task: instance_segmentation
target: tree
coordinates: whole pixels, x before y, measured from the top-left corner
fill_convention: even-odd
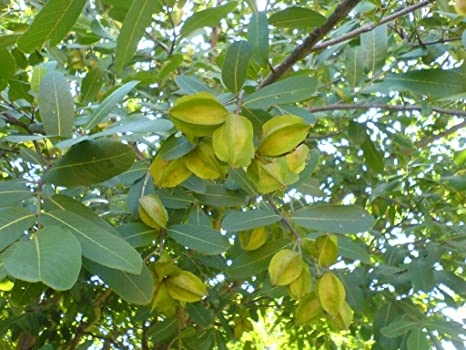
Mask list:
[[[0,48],[0,211],[1,347],[24,349],[188,349],[265,348],[270,342],[291,349],[415,349],[442,348],[447,342],[461,349],[466,339],[459,311],[465,301],[466,133],[465,88],[466,21],[447,0],[401,1],[268,1],[264,9],[254,1],[82,0],[2,1]]]

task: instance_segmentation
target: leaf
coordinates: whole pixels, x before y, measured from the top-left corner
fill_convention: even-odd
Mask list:
[[[184,95],[193,94],[201,92],[207,92],[211,94],[215,94],[215,91],[193,76],[180,75],[175,77],[175,82],[179,89],[178,93]]]
[[[24,181],[15,179],[15,180],[0,181],[0,207],[6,207],[10,206],[15,205],[23,200],[28,198],[32,198],[32,192],[29,190]]]
[[[322,232],[343,233],[341,234],[363,232],[368,230],[372,227],[374,220],[368,212],[359,207],[351,205],[346,206],[340,205],[322,205],[318,206],[315,206],[303,208],[296,211],[291,218],[295,223],[306,228],[317,230]]]
[[[84,263],[86,269],[100,277],[114,292],[127,302],[139,305],[144,305],[151,302],[154,292],[154,282],[152,274],[144,263],[142,266],[142,271],[138,274],[133,274],[126,272],[109,268],[98,264],[87,259]]]
[[[21,34],[12,34],[8,35],[4,35],[0,36],[0,49],[3,49],[8,47],[16,43]]]
[[[93,129],[96,125],[108,118],[109,114],[121,101],[138,83],[137,81],[130,81],[117,89],[104,99],[89,117],[83,127],[84,129],[89,130]]]
[[[272,208],[266,209],[257,209],[249,210],[245,212],[241,211],[229,211],[223,219],[222,224],[222,228],[229,232],[236,232],[243,231],[251,229],[258,227],[270,225],[281,220],[281,217],[274,212]]]
[[[295,29],[304,29],[309,30],[313,28],[321,25],[325,23],[326,18],[317,12],[309,9],[295,6],[293,6],[278,12],[272,15],[269,20],[270,24],[279,27]]]
[[[151,245],[157,237],[159,232],[147,226],[142,223],[136,222],[129,222],[116,227],[116,229],[129,244],[135,248],[143,247]]]
[[[267,109],[273,105],[284,104],[288,104],[298,102],[308,98],[312,96],[317,88],[318,82],[315,78],[298,76],[296,77],[291,77],[277,82],[267,86],[247,96],[244,100],[243,107],[251,109]]]
[[[265,12],[254,12],[251,17],[247,29],[247,37],[249,45],[250,46],[253,60],[260,66],[262,67],[267,65],[269,57],[269,37],[268,22],[267,17]]]
[[[115,55],[115,69],[120,72],[125,64],[132,58],[143,35],[145,30],[149,25],[152,18],[152,14],[163,9],[159,0],[133,0],[129,9],[125,16],[117,41],[117,45]]]
[[[289,240],[282,239],[284,240],[275,240],[267,243],[256,251],[247,251],[236,258],[226,272],[228,276],[234,280],[248,279],[255,275],[267,270],[270,261],[275,254],[280,250],[286,247],[290,244]]]
[[[50,136],[68,137],[72,136],[74,116],[74,105],[73,100],[68,83],[63,74],[56,72],[50,72],[40,81],[38,97],[40,114],[46,134]]]
[[[445,176],[441,179],[444,181],[454,188],[456,190],[460,192],[462,192],[466,191],[466,175],[453,175],[449,176]]]
[[[348,46],[345,50],[345,77],[352,88],[356,87],[362,78],[365,77],[364,72],[364,63],[365,59],[363,50],[359,47],[352,47]]]
[[[225,186],[220,184],[207,184],[206,187],[205,193],[196,193],[195,196],[202,204],[215,207],[232,207],[239,206],[245,203],[246,199],[243,193],[236,191],[231,191],[225,188]]]
[[[187,304],[186,309],[189,315],[193,320],[196,323],[203,328],[209,327],[214,321],[214,313],[213,309],[206,308],[206,306],[201,302],[191,304]]]
[[[240,91],[246,79],[249,61],[251,54],[251,50],[248,43],[245,40],[232,43],[228,48],[222,68],[222,80],[226,87],[233,92],[237,92]]]
[[[225,17],[237,7],[237,3],[233,1],[224,5],[206,9],[201,11],[195,12],[185,21],[183,27],[181,28],[180,35],[181,37],[185,37],[194,31],[201,28],[206,27],[211,27],[216,26],[221,19]]]
[[[361,44],[361,50],[363,54],[364,60],[364,64],[371,72],[375,72],[383,66],[385,62],[388,44],[387,30],[387,26],[385,24],[376,27],[376,28],[368,32],[361,34],[360,38]]]
[[[35,222],[36,218],[34,214],[24,209],[17,207],[8,207],[4,208],[0,208],[0,252],[7,247],[15,241],[29,229]]]
[[[159,321],[150,327],[147,331],[147,336],[154,339],[159,345],[167,341],[177,334],[179,327],[179,322],[177,318],[168,318],[162,321]]]
[[[89,185],[106,180],[125,171],[133,164],[135,156],[133,149],[129,146],[116,141],[103,139],[101,140],[85,141],[73,146],[63,157],[54,163],[44,178],[46,182],[58,185],[70,187],[82,185]]]
[[[8,50],[0,48],[0,79],[4,79],[7,80],[9,79],[15,74],[16,70],[16,62],[12,54]]]
[[[464,330],[463,325],[457,322],[453,321],[448,321],[440,319],[434,320],[436,319],[431,319],[426,321],[423,325],[428,329],[432,331],[438,332],[444,335],[446,335],[453,340],[456,341],[464,342]]]
[[[67,34],[79,16],[87,0],[49,0],[35,17],[33,22],[25,33],[17,41],[18,46],[23,52],[30,53],[44,45],[46,41],[50,39],[50,45],[53,46],[60,42]]]
[[[408,273],[410,277],[410,280],[413,286],[413,291],[416,292],[422,291],[426,293],[430,293],[435,286],[434,272],[432,264],[426,262],[422,260],[415,260],[408,264]]]
[[[374,143],[367,137],[361,146],[367,166],[377,174],[384,174],[384,157],[383,153],[376,148]]]
[[[94,101],[102,86],[105,80],[104,77],[104,73],[102,69],[97,66],[90,70],[86,75],[83,80],[81,85],[80,98],[81,103],[86,104],[91,101]]]
[[[186,137],[182,136],[172,135],[166,140],[162,144],[158,152],[158,153],[164,160],[173,160],[179,158],[193,150],[196,146],[196,144],[190,142]]]
[[[11,276],[23,280],[30,282],[41,282],[56,290],[67,290],[71,288],[77,280],[81,267],[81,249],[79,241],[68,231],[56,226],[46,226],[39,231],[28,241],[24,241],[14,246],[10,255],[5,259],[4,264],[5,268]]]
[[[423,70],[411,71],[403,73],[395,73],[389,74],[380,82],[372,84],[368,87],[363,89],[362,92],[367,93],[376,92],[383,93],[391,91],[410,91],[416,94],[429,96],[436,99],[443,98],[456,98],[455,95],[463,95],[466,91],[466,80],[464,74],[460,69],[443,70],[441,69],[427,69]]]
[[[406,345],[407,350],[422,350],[431,348],[428,340],[425,334],[422,330],[421,328],[415,328],[415,329],[411,331],[409,336],[408,337]]]
[[[168,230],[168,235],[173,239],[182,245],[197,251],[202,254],[211,255],[221,254],[227,250],[230,246],[228,239],[220,233],[220,231],[215,230],[208,226],[204,225],[182,224],[170,226]]]
[[[402,318],[393,322],[392,322],[387,326],[381,328],[381,333],[385,336],[391,338],[406,334],[409,331],[416,326],[416,322],[405,319]]]
[[[81,244],[83,256],[102,265],[112,268],[136,274],[141,273],[142,259],[138,252],[114,231],[107,229],[88,220],[72,212],[57,210],[53,210],[41,215],[41,220],[45,226],[58,224],[68,230],[76,236]]]
[[[357,244],[356,242],[349,238],[345,236],[339,236],[338,239],[338,247],[339,253],[342,257],[347,258],[353,260],[359,260],[365,264],[371,264],[370,256],[367,250],[360,245],[362,244]]]

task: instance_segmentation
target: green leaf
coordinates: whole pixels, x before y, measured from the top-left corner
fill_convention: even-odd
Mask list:
[[[46,66],[44,65],[39,65],[34,67],[33,67],[31,79],[31,91],[35,94],[39,94],[40,89],[40,85],[43,79],[47,74],[48,71]]]
[[[408,337],[406,345],[407,350],[423,350],[431,348],[430,344],[427,338],[425,333],[423,332],[421,328],[416,328],[411,331],[409,336]]]
[[[16,43],[21,34],[12,34],[8,35],[4,35],[0,36],[0,48],[3,49],[8,47]]]
[[[447,335],[451,340],[457,341],[464,342],[464,330],[463,325],[457,322],[453,321],[448,321],[439,319],[435,320],[436,319],[428,320],[423,324],[427,329],[441,333],[443,335]]]
[[[384,65],[387,54],[388,43],[387,30],[387,25],[381,25],[368,32],[361,34],[360,40],[361,42],[361,50],[363,54],[364,60],[364,64],[371,72],[375,72],[379,69]]]
[[[115,55],[115,68],[117,71],[121,71],[124,65],[129,62],[136,50],[137,46],[143,35],[145,30],[149,25],[152,18],[152,14],[163,9],[159,0],[133,0],[129,9],[124,19],[117,41],[117,45]]]
[[[15,74],[16,70],[16,62],[12,54],[11,54],[9,50],[4,49],[0,49],[0,79],[4,79],[7,80],[9,79]]]
[[[183,63],[184,59],[183,54],[172,54],[168,59],[163,65],[160,69],[158,73],[158,77],[161,81],[162,80],[166,79],[172,73],[176,71],[179,66]]]
[[[179,327],[179,322],[177,318],[169,318],[162,321],[159,321],[150,327],[147,331],[147,336],[154,339],[159,345],[167,341],[177,334]]]
[[[291,219],[297,224],[306,228],[317,230],[322,232],[343,233],[341,234],[363,232],[368,230],[372,227],[374,220],[368,212],[359,207],[351,205],[346,206],[340,205],[322,205],[318,206],[306,207],[298,210],[293,214]]]
[[[438,69],[427,69],[423,70],[411,71],[403,73],[396,73],[388,74],[381,82],[372,84],[368,87],[363,89],[362,92],[367,93],[373,92],[386,93],[393,91],[410,91],[416,94],[429,96],[436,99],[443,98],[455,98],[459,95],[462,96],[466,91],[466,80],[463,71],[459,69],[446,70]]]
[[[6,207],[10,206],[15,205],[23,200],[28,198],[32,198],[32,192],[26,187],[26,183],[22,180],[18,180],[14,180],[0,181],[0,207]]]
[[[308,98],[312,96],[317,88],[318,82],[315,78],[298,76],[296,77],[291,77],[277,82],[267,86],[247,96],[244,100],[243,107],[251,109],[266,109],[274,105],[283,104],[288,104],[298,102]]]
[[[138,83],[137,81],[130,81],[117,89],[104,99],[88,118],[86,122],[83,127],[84,129],[89,130],[93,129],[95,126],[109,117],[109,114],[121,101]]]
[[[168,235],[173,239],[182,245],[195,250],[201,254],[212,255],[220,254],[226,251],[230,246],[228,239],[220,233],[220,231],[215,230],[208,226],[204,225],[182,224],[170,226],[168,230]]]
[[[116,141],[103,139],[101,140],[85,141],[73,146],[63,157],[54,163],[44,178],[46,182],[69,187],[83,185],[89,185],[106,180],[125,171],[133,164],[135,156],[133,149],[129,146]]]
[[[30,282],[41,282],[56,290],[67,290],[71,288],[77,280],[81,267],[81,249],[80,244],[74,235],[60,227],[54,226],[46,226],[36,233],[30,240],[19,243],[13,247],[10,255],[5,259],[4,264],[5,268],[11,276],[23,280]]]
[[[211,94],[215,94],[214,90],[206,85],[202,81],[192,76],[180,75],[175,78],[175,82],[179,89],[178,93],[182,95],[194,94],[200,92],[207,92]]]
[[[194,31],[201,28],[206,27],[211,27],[216,26],[221,19],[225,17],[237,7],[237,2],[231,1],[224,5],[206,9],[198,12],[194,12],[185,22],[180,32],[180,37],[185,37]]]
[[[367,166],[373,171],[377,174],[384,174],[384,157],[383,153],[376,148],[375,144],[371,141],[369,137],[367,137],[361,146]]]
[[[24,209],[17,207],[8,207],[4,208],[0,208],[0,252],[7,247],[21,236],[36,222],[36,218],[34,214]]]
[[[352,47],[348,46],[345,50],[345,77],[352,88],[356,87],[362,78],[366,76],[364,73],[364,63],[365,59],[363,50],[359,47]]]
[[[80,14],[87,0],[49,0],[35,17],[33,22],[26,32],[18,39],[17,44],[20,49],[24,52],[29,53],[42,47],[46,41],[50,39],[50,45],[54,46],[64,38],[72,27]]]
[[[225,59],[222,68],[222,80],[226,87],[233,92],[237,92],[240,91],[246,79],[249,61],[251,55],[251,51],[248,42],[244,41],[238,41],[231,44],[227,50]]]
[[[158,235],[158,231],[151,228],[147,226],[142,223],[136,222],[131,222],[116,227],[116,229],[129,244],[135,248],[144,247],[153,244]]]
[[[179,136],[175,134],[171,136],[166,140],[162,144],[158,152],[164,160],[173,160],[179,158],[193,150],[196,146],[196,144],[190,142],[187,138],[183,136]]]
[[[270,208],[266,209],[256,209],[245,211],[245,212],[237,210],[228,212],[223,219],[222,224],[222,228],[229,232],[236,232],[243,231],[251,229],[258,227],[270,225],[281,220],[280,216],[276,214],[274,210]]]
[[[426,262],[422,260],[413,260],[408,266],[408,273],[410,277],[410,281],[412,282],[414,292],[422,291],[427,293],[431,292],[435,285],[434,272],[432,264]]]
[[[196,193],[195,196],[198,199],[200,203],[210,206],[217,207],[233,207],[242,205],[245,203],[246,199],[243,193],[236,191],[231,191],[225,188],[225,186],[220,184],[207,184],[204,193]]]
[[[104,74],[103,70],[99,67],[95,67],[89,71],[84,78],[81,85],[80,95],[80,99],[81,103],[86,104],[91,101],[94,101],[102,86],[105,80],[104,78]]]
[[[391,338],[406,334],[406,333],[412,329],[416,326],[416,322],[406,319],[403,318],[392,322],[387,326],[386,326],[381,329],[381,333],[385,336]]]
[[[267,17],[265,12],[254,12],[251,17],[247,29],[247,37],[249,45],[251,48],[252,57],[254,61],[260,66],[266,66],[268,62],[269,56],[269,37],[268,22]]]
[[[466,191],[466,175],[453,175],[449,176],[446,176],[441,179],[451,186],[456,190],[460,192],[462,192]]]
[[[74,117],[74,105],[73,100],[68,83],[63,74],[56,72],[50,72],[40,81],[38,97],[40,114],[46,134],[50,136],[68,137],[72,136]]]
[[[54,210],[43,214],[40,218],[45,225],[54,225],[58,224],[68,230],[76,236],[81,244],[83,256],[102,265],[112,268],[136,274],[141,273],[142,259],[138,252],[128,243],[115,232],[94,223],[72,212],[58,210]]]
[[[143,305],[150,303],[152,299],[154,291],[154,282],[152,274],[144,263],[142,266],[142,271],[138,274],[133,274],[126,272],[109,268],[95,263],[89,260],[85,260],[84,264],[87,270],[97,275],[117,294],[126,301],[134,304]]]
[[[235,259],[234,260],[232,265],[226,271],[229,277],[235,280],[247,279],[266,270],[273,255],[280,250],[286,247],[290,244],[289,240],[282,239],[284,240],[275,240],[267,243],[256,251],[249,251],[242,254]]]
[[[326,18],[317,12],[309,9],[295,6],[293,6],[278,12],[272,15],[269,20],[270,24],[279,27],[295,29],[304,29],[309,30],[313,28],[321,25],[325,23]]]
[[[363,263],[370,264],[371,262],[370,256],[367,249],[363,248],[361,244],[358,244],[351,239],[345,236],[338,236],[338,249],[339,253],[342,257],[347,258],[353,260],[359,260]]]
[[[206,306],[202,302],[198,302],[193,304],[187,304],[186,309],[189,315],[193,320],[196,323],[203,328],[209,327],[214,321],[214,317],[215,317],[213,309],[206,308]]]

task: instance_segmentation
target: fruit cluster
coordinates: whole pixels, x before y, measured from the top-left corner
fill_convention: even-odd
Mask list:
[[[263,123],[260,135],[254,135],[253,125],[249,119],[241,115],[229,112],[214,96],[208,93],[203,92],[179,98],[169,112],[170,117],[174,124],[196,147],[178,159],[166,160],[158,154],[149,168],[157,187],[174,187],[180,184],[193,174],[202,179],[214,180],[224,178],[229,167],[245,169],[248,177],[255,186],[258,193],[268,193],[281,189],[297,181],[299,173],[304,169],[309,151],[308,147],[302,143],[308,135],[309,127],[300,116],[284,115],[274,117]]]

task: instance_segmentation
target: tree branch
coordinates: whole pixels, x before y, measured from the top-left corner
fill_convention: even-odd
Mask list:
[[[421,8],[430,4],[437,0],[425,0],[396,12],[388,16],[383,18],[377,22],[368,23],[356,29],[338,37],[321,43],[316,44],[311,50],[311,52],[331,46],[348,40],[363,33],[370,31],[381,25],[392,21],[398,18],[410,13],[415,10]]]
[[[320,27],[315,28],[305,39],[302,44],[298,45],[281,63],[274,67],[270,74],[263,80],[259,86],[259,88],[263,87],[272,83],[285,73],[291,66],[301,59],[307,56],[312,50],[315,44],[334,28],[336,24],[340,22],[361,0],[343,0],[336,8],[332,14],[328,18],[327,22]]]
[[[421,148],[426,146],[438,139],[444,138],[449,136],[462,129],[466,127],[466,120],[465,120],[460,123],[438,134],[425,138],[421,140],[415,144],[417,148]]]

